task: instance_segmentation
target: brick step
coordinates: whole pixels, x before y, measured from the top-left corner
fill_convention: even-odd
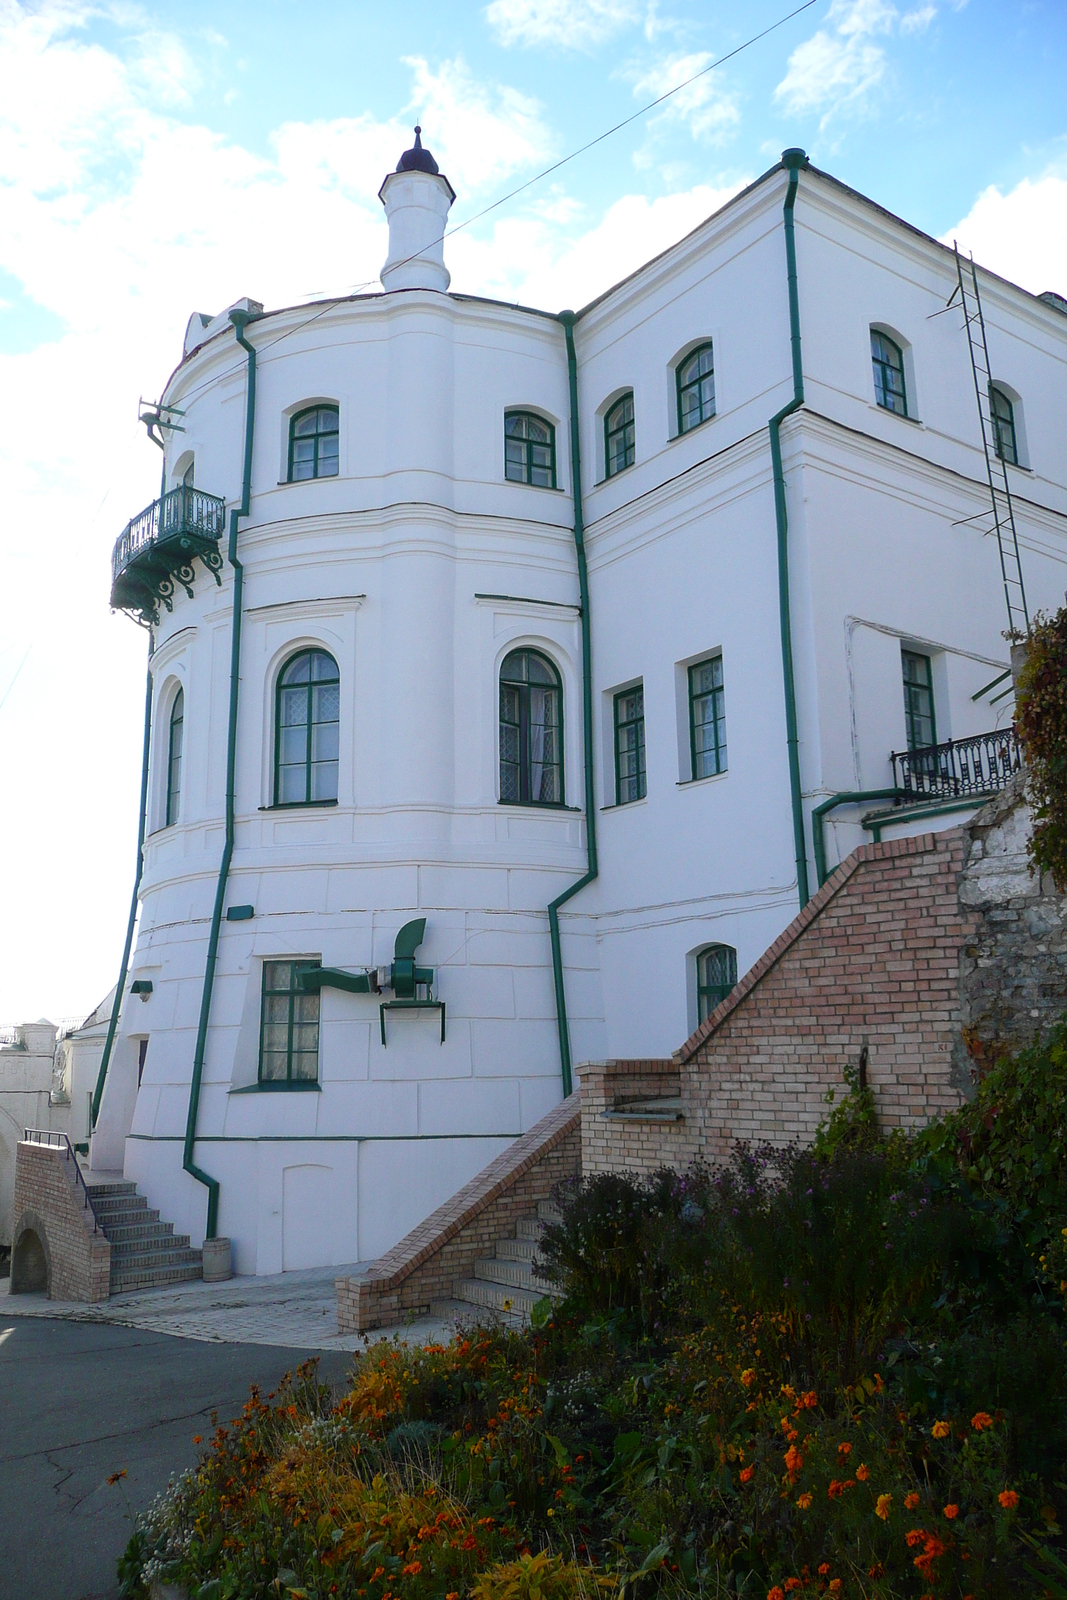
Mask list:
[[[117,1226],[109,1220],[105,1229],[105,1235],[113,1247],[141,1240],[169,1237],[173,1235],[173,1224],[160,1222],[157,1216],[154,1220],[136,1222]]]
[[[102,1219],[122,1216],[128,1213],[132,1214],[142,1212],[148,1209],[147,1198],[139,1195],[123,1195],[101,1199],[92,1197],[94,1210]]]
[[[121,1195],[136,1195],[136,1183],[128,1180],[104,1182],[97,1182],[86,1176],[86,1186],[94,1202],[99,1198],[104,1199]]]
[[[141,1244],[113,1247],[111,1257],[113,1272],[146,1271],[157,1267],[167,1267],[178,1265],[200,1264],[202,1252],[190,1249],[187,1235],[166,1241],[172,1248],[146,1248]],[[151,1241],[153,1245],[162,1244],[162,1241]]]
[[[495,1259],[481,1259],[474,1264],[474,1277],[479,1280],[527,1290],[539,1297],[549,1293],[556,1298],[558,1291],[533,1274],[530,1264],[526,1262]]]
[[[144,1288],[161,1287],[184,1282],[199,1280],[202,1276],[202,1265],[197,1251],[196,1263],[166,1268],[156,1268],[146,1271],[128,1269],[118,1273],[112,1270],[109,1287],[110,1295],[118,1294]]]
[[[540,1289],[532,1291],[522,1287],[492,1282],[478,1278],[460,1280],[455,1286],[455,1294],[463,1301],[481,1309],[517,1313],[527,1316],[533,1308],[545,1295]]]
[[[143,1207],[114,1213],[97,1213],[98,1219],[106,1235],[110,1238],[114,1236],[118,1230],[158,1224],[161,1220],[159,1210]]]
[[[545,1224],[539,1218],[527,1218],[518,1220],[516,1227],[517,1238],[521,1240],[538,1241],[543,1233]]]

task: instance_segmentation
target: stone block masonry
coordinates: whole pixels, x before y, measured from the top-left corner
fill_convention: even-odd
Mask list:
[[[549,1200],[559,1181],[579,1175],[581,1160],[579,1096],[576,1092],[558,1105],[373,1265],[366,1277],[337,1279],[338,1331],[343,1334],[399,1325],[429,1311],[432,1302],[452,1298],[454,1283],[471,1275],[476,1261],[492,1254],[498,1240],[514,1232],[518,1220],[535,1215],[538,1202]]]
[[[110,1245],[102,1231],[94,1231],[94,1216],[77,1181],[66,1149],[20,1141],[16,1155],[11,1293],[45,1286],[50,1299],[94,1303],[108,1299],[110,1274]],[[41,1281],[33,1274],[39,1269]]]

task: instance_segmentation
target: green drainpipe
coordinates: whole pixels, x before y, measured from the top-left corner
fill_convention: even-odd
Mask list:
[[[193,1157],[208,1026],[223,906],[235,837],[235,772],[243,585],[243,566],[237,555],[238,519],[249,515],[256,386],[256,351],[245,337],[245,328],[252,318],[245,311],[230,312],[238,343],[248,352],[245,438],[241,505],[230,512],[228,559],[234,571],[227,756],[225,841],[216,888],[192,1072],[182,1168],[208,1189],[206,1238],[216,1238],[220,1183],[195,1164]]]
[[[146,830],[146,818],[152,714],[152,674],[149,666],[146,682],[139,821],[135,876],[122,961],[106,1038],[91,1106],[91,1132],[96,1126],[123,999],[138,908],[139,890],[143,867],[143,849]],[[149,662],[152,654],[152,637],[149,633]]]
[[[598,876],[594,797],[590,609],[582,507],[577,370],[573,331],[575,315],[571,310],[557,314],[565,330],[570,398],[570,452],[574,507],[574,537],[579,581],[583,688],[585,814],[587,841],[587,868],[586,873],[548,905],[563,1094],[566,1098],[573,1090],[572,1066],[558,917],[558,909]]]
[[[826,864],[825,817],[832,810],[840,806],[859,804],[876,800],[904,798],[904,790],[894,787],[865,791],[839,792],[816,806],[812,812],[813,843],[818,887],[822,887],[829,875]]]
[[[794,226],[794,208],[800,169],[808,165],[804,150],[794,148],[783,151],[782,164],[790,174],[783,212],[786,247],[792,365],[794,398],[769,420],[776,518],[780,628],[792,817],[800,908],[810,899],[805,839],[799,760],[797,715],[791,632],[789,585],[788,524],[780,440],[780,426],[783,420],[804,404],[804,392]]]

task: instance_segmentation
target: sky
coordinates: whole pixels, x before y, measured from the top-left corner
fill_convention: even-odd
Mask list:
[[[1063,0],[819,0],[732,59],[722,59],[800,4],[794,0],[514,0],[473,3],[192,0],[164,8],[127,1],[0,3],[0,1024],[85,1016],[116,980],[135,865],[146,633],[108,608],[110,551],[126,522],[158,492],[158,456],[136,420],[139,397],[156,398],[179,357],[190,312],[216,312],[246,294],[270,307],[375,286],[388,243],[377,189],[410,141],[415,119],[457,193],[450,224],[460,224],[708,65],[712,72],[446,241],[453,288],[553,308],[579,306],[690,229],[792,146],[879,203],[1029,289],[1067,291],[1067,3]]]

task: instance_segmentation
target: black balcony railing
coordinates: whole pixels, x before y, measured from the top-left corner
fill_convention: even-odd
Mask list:
[[[1020,750],[1012,727],[967,738],[892,754],[894,781],[907,801],[975,796],[991,793],[1003,787],[1022,766]]]
[[[139,613],[146,621],[157,622],[160,601],[170,610],[176,580],[192,598],[195,570],[192,563],[197,558],[219,579],[222,559],[217,548],[225,527],[225,500],[182,484],[148,506],[128,523],[113,550],[111,604],[116,608]]]

